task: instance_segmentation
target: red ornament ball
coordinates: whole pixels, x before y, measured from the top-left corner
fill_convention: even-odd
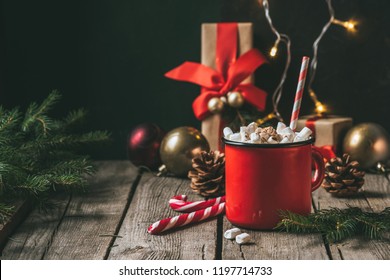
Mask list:
[[[135,127],[129,134],[127,143],[127,147],[128,157],[131,162],[136,165],[143,165],[148,167],[154,169],[161,165],[161,161],[160,157],[159,152],[160,145],[165,133],[162,129],[155,124],[151,123],[143,123]]]

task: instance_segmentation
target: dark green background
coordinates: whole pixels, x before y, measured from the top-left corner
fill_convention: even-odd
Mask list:
[[[164,1],[106,0],[55,1],[1,0],[0,58],[0,103],[7,108],[17,105],[24,108],[32,101],[42,100],[52,89],[58,89],[64,97],[55,114],[61,116],[71,109],[85,106],[90,112],[89,126],[93,129],[106,129],[112,131],[114,142],[103,150],[94,151],[96,158],[126,158],[125,143],[128,132],[137,124],[145,122],[155,122],[166,130],[185,125],[199,127],[200,123],[193,116],[191,105],[199,90],[196,86],[169,80],[163,77],[164,73],[186,60],[200,61],[200,25],[204,22],[235,21],[250,21],[255,23],[254,45],[266,53],[272,46],[274,37],[270,31],[256,0],[168,0]],[[314,86],[321,100],[332,106],[332,113],[354,117],[355,123],[370,121],[379,123],[390,131],[390,1],[382,0],[334,0],[337,17],[344,20],[354,17],[361,22],[359,32],[353,36],[340,27],[332,26],[320,45],[317,77]],[[311,46],[328,17],[324,0],[270,0],[271,10],[275,24],[281,31],[289,34],[293,42],[293,60],[280,106],[283,116],[288,119],[292,105],[300,61],[303,55],[312,55]],[[264,73],[257,73],[259,86],[272,90],[285,62],[281,54]],[[313,106],[306,94],[302,107],[302,115],[313,112]]]

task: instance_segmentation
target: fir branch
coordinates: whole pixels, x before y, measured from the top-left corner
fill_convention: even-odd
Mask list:
[[[345,219],[341,218],[340,221],[332,219],[319,227],[321,232],[325,235],[326,239],[335,242],[335,241],[339,241],[347,238],[356,234],[357,228],[357,224],[356,220],[348,218],[344,220]]]
[[[59,100],[61,97],[57,90],[53,90],[43,102],[39,105],[35,102],[31,104],[28,108],[24,119],[21,126],[23,132],[29,131],[33,125],[38,123],[42,130],[42,132],[45,136],[50,128],[52,120],[45,115]]]
[[[5,111],[1,106],[0,108],[0,117],[1,115],[0,124],[0,133],[2,133],[5,131],[13,130],[17,125],[18,122],[20,118],[20,113],[18,109],[17,108],[13,109],[10,111]]]
[[[280,211],[281,222],[277,225],[276,229],[283,229],[287,231],[288,232],[295,232],[299,231],[302,233],[310,233],[318,231],[318,226],[312,221],[306,217],[292,212],[286,211]]]
[[[87,156],[79,154],[79,146],[107,141],[109,137],[108,132],[100,131],[84,132],[80,131],[76,134],[71,132],[75,125],[82,122],[86,114],[82,109],[71,112],[66,118],[61,120],[53,119],[47,113],[60,98],[58,91],[53,91],[40,105],[33,103],[29,106],[23,118],[21,113],[18,109],[8,110],[0,107],[0,215],[0,221],[4,221],[12,211],[12,207],[8,207],[8,202],[19,197],[28,197],[38,201],[46,199],[50,193],[60,187],[68,189],[83,189],[87,184],[87,175],[93,174],[95,169]]]
[[[332,242],[336,242],[359,235],[365,236],[366,238],[373,239],[382,238],[386,232],[390,232],[390,207],[386,208],[381,213],[375,213],[362,211],[359,207],[349,207],[345,209],[333,208],[321,210],[315,213],[305,216],[290,212],[281,212],[281,219],[276,228],[282,230],[295,233],[306,233],[310,232],[315,233],[319,233],[325,236],[328,241]]]
[[[80,108],[80,109],[69,112],[69,113],[63,121],[65,129],[73,128],[74,127],[81,123],[85,120],[87,113],[88,112],[84,109]]]
[[[111,135],[105,131],[94,131],[79,135],[57,135],[45,137],[40,137],[35,140],[26,143],[21,146],[21,149],[26,150],[33,150],[37,149],[42,150],[50,150],[54,148],[56,149],[63,148],[61,149],[73,148],[80,145],[90,144],[95,143],[107,141]]]
[[[380,238],[380,237],[386,230],[386,225],[382,222],[374,217],[370,217],[367,215],[363,215],[355,218],[356,221],[358,221],[361,227],[361,230],[364,235],[369,238],[376,239]]]

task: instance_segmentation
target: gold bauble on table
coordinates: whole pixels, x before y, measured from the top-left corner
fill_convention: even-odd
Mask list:
[[[355,160],[359,162],[362,168],[366,169],[374,167],[379,162],[388,160],[390,156],[390,136],[382,126],[374,123],[362,123],[351,128],[347,133],[344,139],[343,146],[344,153],[350,154],[352,160]]]
[[[244,98],[240,92],[236,91],[234,92],[229,92],[227,95],[227,100],[229,105],[234,108],[239,108],[243,105],[245,101]]]
[[[188,172],[192,166],[192,159],[203,151],[210,151],[209,143],[206,139],[197,129],[190,127],[179,127],[168,132],[162,140],[160,148],[160,153],[161,159],[166,168],[167,171],[181,177],[187,176]]]
[[[224,101],[217,97],[214,97],[210,99],[208,103],[208,108],[210,112],[216,114],[222,112],[222,111],[224,107]]]

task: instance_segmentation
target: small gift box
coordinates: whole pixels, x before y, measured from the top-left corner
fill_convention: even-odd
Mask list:
[[[342,146],[342,141],[346,133],[352,126],[352,118],[348,117],[334,116],[316,116],[312,115],[310,116],[304,116],[298,119],[297,126],[297,131],[301,130],[305,126],[311,129],[315,138],[314,146],[321,148],[325,157],[329,159],[336,154],[341,154]]]
[[[252,49],[252,23],[208,23],[202,25],[202,31],[201,64],[192,62],[186,62],[165,74],[165,76],[172,79],[194,83],[201,86],[201,93],[193,102],[193,110],[196,117],[202,121],[201,129],[202,133],[209,142],[211,150],[222,150],[221,136],[223,128],[228,125],[223,119],[221,112],[223,107],[230,105],[229,100],[229,95],[237,96],[247,103],[262,111],[265,109],[266,101],[266,92],[258,88],[253,85],[253,72],[259,67],[268,61],[258,50]]]

